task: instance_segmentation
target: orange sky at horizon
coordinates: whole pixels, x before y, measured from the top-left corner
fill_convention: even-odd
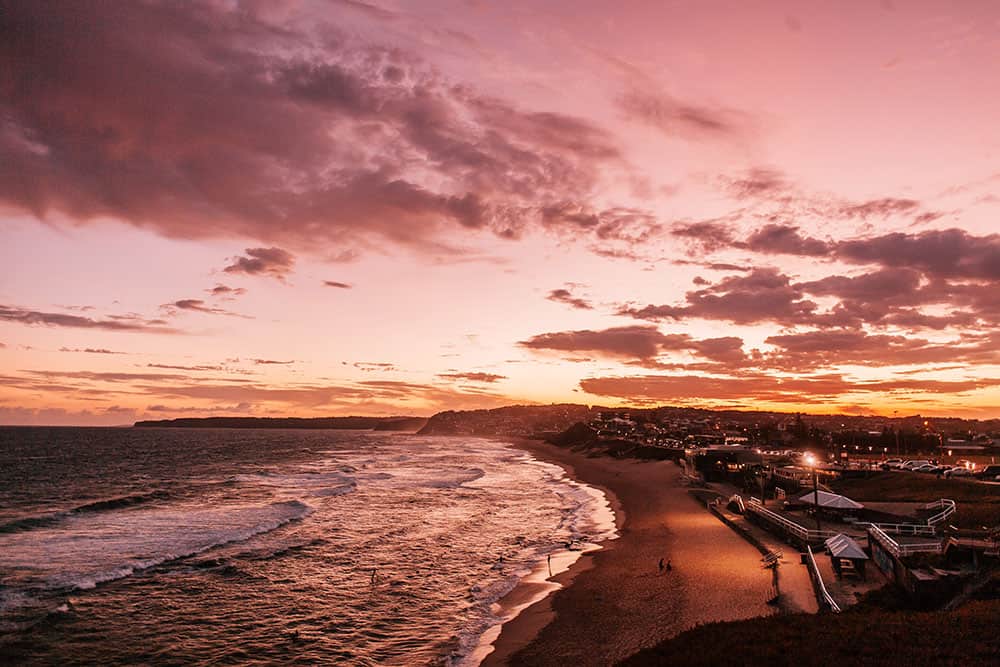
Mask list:
[[[357,1],[75,3],[54,11],[11,0],[0,19],[0,424],[112,424],[187,416],[429,415],[441,410],[559,402],[617,406],[682,405],[795,412],[1000,418],[1000,126],[1000,6],[987,2],[745,2],[528,3]]]

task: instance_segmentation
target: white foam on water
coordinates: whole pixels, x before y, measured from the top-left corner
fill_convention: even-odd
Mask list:
[[[55,527],[19,533],[0,535],[0,569],[9,573],[8,583],[22,590],[89,590],[102,583],[130,576],[138,571],[227,544],[246,540],[308,515],[313,509],[300,501],[284,501],[263,505],[226,506],[207,509],[203,506],[134,509],[105,512],[95,515],[68,518]]]
[[[566,502],[563,527],[570,535],[564,549],[557,546],[527,550],[526,557],[531,566],[516,571],[506,580],[487,589],[482,600],[488,604],[491,616],[484,625],[469,628],[460,635],[459,650],[450,659],[450,664],[456,667],[476,667],[495,649],[493,645],[500,635],[503,625],[517,617],[521,612],[563,587],[550,579],[566,571],[586,553],[601,549],[601,542],[618,538],[615,514],[606,495],[601,490],[571,479],[560,466],[540,461],[525,453],[517,460],[542,469],[554,492]],[[533,592],[514,601],[511,595],[518,586],[531,586]]]
[[[338,496],[355,491],[357,487],[357,477],[340,470],[329,471],[333,467],[345,468],[331,461],[301,467],[296,471],[279,473],[268,471],[233,475],[229,479],[236,482],[269,488],[288,498],[297,498],[303,495],[318,497]]]

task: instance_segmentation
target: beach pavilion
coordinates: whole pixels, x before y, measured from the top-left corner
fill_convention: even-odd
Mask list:
[[[797,498],[797,502],[802,504],[815,505],[822,510],[847,511],[864,509],[864,505],[842,495],[820,490],[817,491],[811,490]]]
[[[865,578],[865,563],[869,558],[858,542],[843,533],[839,533],[825,541],[825,546],[830,556],[832,566],[837,575],[855,572],[863,579]]]
[[[858,511],[864,509],[864,505],[844,496],[826,491],[820,490],[810,490],[797,498],[794,502],[799,505],[811,506],[810,511],[820,515],[827,516],[837,520],[843,520],[847,517],[855,516]]]

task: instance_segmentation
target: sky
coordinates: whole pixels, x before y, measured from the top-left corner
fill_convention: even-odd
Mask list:
[[[986,0],[570,2],[334,0],[44,3],[0,0],[0,423],[113,425],[183,416],[429,415],[441,410],[558,402],[635,406],[670,405],[826,413],[1000,417],[1000,30],[1000,4]]]

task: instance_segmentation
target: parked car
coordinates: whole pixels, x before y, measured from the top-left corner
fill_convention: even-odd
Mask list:
[[[901,465],[901,469],[908,470],[913,470],[921,466],[926,465],[931,465],[931,462],[928,460],[908,460]]]
[[[933,473],[937,471],[937,466],[929,463],[911,468],[911,470],[915,472],[926,473]]]
[[[949,465],[937,465],[932,472],[938,476],[942,476],[953,468]]]
[[[980,479],[994,481],[1000,474],[1000,464],[995,465],[988,465],[974,475]]]
[[[949,478],[956,477],[969,477],[973,475],[972,471],[967,468],[963,467],[958,467],[956,466],[945,472],[944,471],[944,476]]]
[[[880,467],[884,470],[888,470],[898,468],[902,465],[903,461],[897,458],[888,459],[882,463]]]

